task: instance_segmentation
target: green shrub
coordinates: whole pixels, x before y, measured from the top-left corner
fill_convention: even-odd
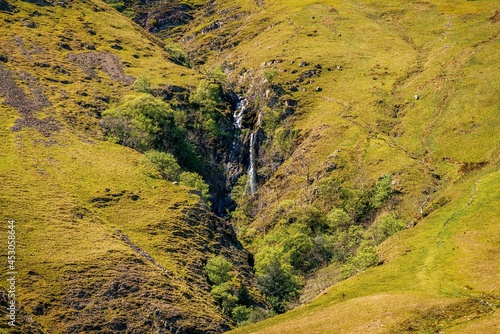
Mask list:
[[[362,221],[370,210],[370,193],[358,190],[351,190],[344,188],[340,188],[341,197],[342,201],[342,206],[345,212],[349,214],[349,215],[353,221],[358,222]]]
[[[143,151],[154,148],[162,142],[169,143],[169,146],[174,146],[179,139],[179,135],[176,130],[174,115],[173,111],[168,104],[148,94],[142,94],[135,96],[128,96],[123,104],[105,111],[103,117],[101,124],[104,129],[107,136],[114,138],[121,144],[138,150]]]
[[[280,127],[275,130],[273,138],[273,144],[281,156],[283,158],[287,158],[292,154],[295,149],[297,142],[299,138],[299,130],[294,130],[287,128]]]
[[[332,208],[332,207],[340,204],[340,198],[341,194],[340,189],[340,179],[333,177],[326,177],[321,179],[317,181],[318,196],[320,201],[324,203],[327,208]]]
[[[247,320],[242,322],[238,323],[238,326],[241,327],[251,324],[259,322],[269,318],[275,315],[275,313],[273,310],[269,310],[258,307],[253,307],[255,308],[250,308],[250,312]]]
[[[147,167],[151,176],[156,177],[160,177],[166,180],[174,181],[178,180],[181,169],[173,155],[169,153],[161,152],[153,150],[145,152],[143,162]]]
[[[223,103],[220,94],[220,89],[218,85],[210,82],[206,80],[201,80],[197,88],[194,92],[190,97],[190,101],[198,105],[203,109],[208,112],[214,112],[218,104]]]
[[[396,233],[406,228],[405,222],[397,218],[397,216],[393,213],[385,214],[379,217],[375,222],[369,229],[369,230],[366,232],[372,236],[376,244],[380,244],[385,240]]]
[[[379,259],[376,253],[375,247],[369,241],[364,241],[359,247],[355,255],[350,258],[342,270],[343,279],[354,275],[364,270],[377,264]]]
[[[248,320],[252,311],[252,309],[247,307],[248,306],[240,305],[235,307],[232,311],[232,319],[236,324],[240,324]]]
[[[217,256],[210,259],[205,266],[205,271],[211,284],[216,285],[220,285],[224,283],[228,282],[234,277],[231,273],[232,268],[232,264],[228,260],[222,256]]]
[[[221,86],[225,86],[227,81],[227,77],[222,66],[217,66],[208,73],[208,77]]]
[[[261,269],[257,274],[257,283],[260,289],[266,296],[274,311],[278,313],[282,313],[286,311],[287,305],[290,301],[298,297],[301,287],[301,283],[297,276],[295,276],[290,265],[283,264],[277,255],[271,257],[269,262],[261,265]]]
[[[361,226],[357,225],[351,225],[347,230],[343,231],[337,231],[333,236],[328,236],[326,241],[328,245],[327,247],[331,248],[332,255],[335,261],[343,262],[347,260],[356,250],[360,244],[363,240],[364,230]]]
[[[264,130],[267,134],[274,134],[274,131],[279,127],[280,123],[280,119],[281,117],[280,113],[274,110],[267,107],[264,107],[262,111],[263,118],[263,122],[262,126]]]
[[[140,74],[135,81],[133,85],[134,88],[138,91],[142,93],[151,93],[151,85],[149,81],[145,75],[144,74]]]
[[[294,222],[300,225],[305,225],[310,230],[311,234],[315,234],[325,230],[327,227],[324,216],[320,210],[313,206],[305,206],[307,207],[300,208],[296,210],[290,215],[290,219]]]
[[[309,236],[299,231],[295,231],[295,232],[287,237],[284,242],[283,249],[288,255],[290,262],[294,269],[306,272],[312,267],[315,265],[311,264],[309,260],[311,259],[310,254],[309,254],[313,248],[313,243]]]
[[[170,56],[170,60],[180,65],[185,66],[189,68],[191,67],[191,64],[189,59],[184,51],[180,46],[176,45],[170,45],[165,48],[167,52]]]
[[[351,224],[353,223],[351,218],[343,209],[337,208],[338,209],[334,209],[328,213],[326,217],[326,221],[331,231],[342,230],[344,231],[348,229]]]
[[[185,122],[185,118],[180,111],[175,111],[165,102],[148,94],[143,94],[127,96],[123,104],[105,111],[101,123],[101,125],[107,137],[112,141],[135,149],[141,152],[153,149],[174,154],[179,164],[186,169],[199,171],[201,168],[201,162],[194,146],[187,141],[187,137],[184,126],[177,126]]]
[[[214,285],[212,288],[211,293],[218,302],[222,309],[223,313],[230,315],[238,303],[238,298],[235,293],[233,284],[230,282],[225,282],[218,285]]]
[[[375,208],[380,208],[385,201],[391,197],[392,193],[392,185],[391,174],[386,174],[376,182],[375,187],[373,191],[372,202],[372,206]]]

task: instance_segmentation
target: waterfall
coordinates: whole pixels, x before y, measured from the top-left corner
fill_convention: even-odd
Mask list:
[[[249,158],[250,164],[249,162],[248,177],[248,183],[250,190],[250,194],[253,195],[255,191],[256,183],[256,172],[254,166],[255,166],[254,159],[254,147],[255,143],[256,131],[253,131],[250,136],[249,151]]]
[[[257,175],[255,165],[257,138],[257,131],[262,122],[262,113],[260,110],[257,116],[257,120],[250,135],[249,142],[249,150],[247,174],[248,180],[244,190],[252,195],[255,193],[257,184]],[[242,142],[240,136],[240,132],[236,130],[232,144],[232,150],[230,156],[230,162],[226,165],[226,169],[234,171],[238,170],[238,164],[245,160],[241,157],[241,153],[245,151],[242,148]],[[242,130],[243,124],[243,118],[247,112],[248,100],[238,95],[238,102],[235,110],[233,114],[233,127],[237,130]]]
[[[248,100],[239,96],[239,101],[236,109],[234,113],[233,112],[234,125],[237,129],[241,129],[243,117],[245,113],[247,105],[248,105]]]

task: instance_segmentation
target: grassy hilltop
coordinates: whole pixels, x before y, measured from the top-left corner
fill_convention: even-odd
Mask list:
[[[329,1],[260,0],[172,1],[6,1],[0,1],[0,182],[0,216],[6,226],[9,219],[16,219],[18,328],[12,333],[217,333],[232,329],[237,333],[491,333],[499,331],[500,169],[500,89],[499,54],[500,6],[494,1]],[[167,152],[180,163],[171,170],[152,173],[146,161],[150,149]],[[231,270],[220,285],[207,275],[204,264],[218,254],[229,260]],[[210,194],[197,184],[178,183],[180,171],[199,173],[210,187]],[[255,156],[257,192],[248,194],[248,174],[251,146]],[[240,130],[232,127],[238,96],[248,101]],[[213,211],[235,208],[222,219],[211,212],[207,199],[211,193]],[[242,297],[235,289],[248,286],[251,297]],[[287,311],[255,324],[245,324]],[[0,292],[0,303],[6,304],[5,292]],[[0,332],[10,332],[2,321]],[[6,227],[0,235],[6,241]]]

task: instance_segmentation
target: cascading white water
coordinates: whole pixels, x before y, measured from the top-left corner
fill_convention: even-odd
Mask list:
[[[248,104],[248,100],[244,98],[239,97],[239,101],[236,109],[233,115],[234,122],[234,126],[240,130],[242,126],[242,122],[245,111]]]
[[[257,176],[255,168],[255,149],[257,133],[257,130],[261,125],[262,112],[259,112],[257,116],[257,121],[254,126],[254,129],[250,135],[249,146],[249,159],[248,157],[249,165],[247,171],[248,180],[246,186],[245,191],[249,191],[252,196],[256,192]],[[236,109],[233,114],[233,124],[235,128],[241,130],[243,125],[243,118],[246,112],[246,109],[248,105],[248,100],[240,96],[239,97],[239,101],[237,105]],[[238,135],[234,138],[232,146],[233,148],[233,152],[237,152],[238,143],[240,142],[238,131],[237,133]],[[233,155],[233,159],[237,158]]]
[[[254,166],[255,166],[254,161],[254,147],[255,139],[256,131],[252,132],[250,136],[249,151],[249,160],[250,162],[248,172],[248,183],[251,195],[255,194],[256,182],[256,174]]]

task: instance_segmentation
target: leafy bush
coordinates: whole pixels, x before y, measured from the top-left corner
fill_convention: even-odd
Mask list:
[[[352,255],[356,250],[362,241],[364,234],[364,230],[361,226],[357,225],[351,225],[347,230],[343,231],[338,231],[333,235],[327,237],[327,242],[331,250],[333,258],[337,261],[342,262],[346,261],[348,257]]]
[[[275,130],[279,127],[280,123],[280,119],[281,117],[280,113],[274,110],[267,107],[264,107],[262,111],[263,118],[263,122],[262,127],[266,133],[273,134]]]
[[[215,82],[221,86],[225,86],[226,85],[227,77],[222,66],[217,66],[208,73],[209,78],[210,78]]]
[[[208,112],[214,112],[218,104],[223,103],[220,94],[220,89],[218,85],[206,80],[201,80],[197,88],[194,93],[190,97],[190,101],[198,105],[203,109]]]
[[[369,241],[364,241],[360,246],[356,254],[350,258],[342,270],[342,274],[344,278],[346,278],[356,274],[368,268],[373,266],[378,263],[379,259],[376,253],[375,247]]]
[[[144,74],[140,74],[135,81],[133,85],[136,90],[142,93],[151,93],[151,85],[149,81],[145,75]]]
[[[200,156],[195,153],[195,147],[187,141],[185,129],[176,124],[182,124],[182,116],[180,112],[174,110],[165,102],[148,94],[140,94],[126,97],[124,103],[118,106],[105,111],[101,123],[101,125],[109,139],[119,144],[133,148],[141,152],[153,149],[174,154],[179,164],[187,169],[194,170],[201,170]]]
[[[209,187],[198,173],[192,172],[182,172],[180,175],[180,183],[187,186],[197,189],[200,193],[203,200],[208,203],[210,198]]]
[[[170,60],[180,65],[185,66],[189,68],[191,67],[191,64],[189,59],[184,51],[180,46],[174,45],[170,45],[165,48],[167,52],[170,56]]]
[[[282,263],[278,256],[273,255],[268,263],[262,265],[260,270],[257,275],[257,283],[260,289],[266,296],[274,311],[278,313],[282,313],[286,311],[287,305],[291,300],[298,297],[301,288],[301,284],[297,276],[294,274],[290,265]]]
[[[247,307],[248,306],[240,305],[235,307],[232,311],[232,318],[235,323],[240,324],[248,320],[252,312],[252,309]]]
[[[318,193],[317,191],[319,201],[323,203],[325,207],[330,208],[340,204],[340,198],[341,194],[340,189],[340,179],[333,177],[326,177],[321,179],[317,183],[317,187]]]
[[[374,224],[370,228],[367,232],[372,235],[375,243],[379,244],[391,236],[398,232],[402,230],[406,227],[405,223],[401,220],[397,218],[397,216],[393,213],[385,214],[378,218]]]
[[[349,228],[349,226],[353,223],[351,218],[343,209],[337,208],[338,209],[334,209],[327,214],[326,219],[328,225],[330,229],[330,230],[334,231],[339,230],[344,230],[344,231]]]
[[[386,174],[376,182],[372,198],[372,206],[375,208],[380,208],[385,201],[391,197],[392,193],[391,174]]]
[[[292,154],[296,147],[299,136],[299,130],[294,130],[287,128],[280,127],[275,130],[273,138],[274,138],[273,144],[283,158],[287,158],[291,154]]]
[[[252,308],[247,321],[245,321],[239,324],[241,326],[247,325],[253,323],[259,322],[263,320],[267,319],[275,315],[274,311],[270,310],[264,310],[266,309],[255,307],[257,308]]]
[[[238,304],[238,298],[234,290],[234,285],[229,282],[225,282],[218,285],[214,285],[212,288],[211,293],[219,303],[222,309],[223,313],[230,315],[234,309]]]
[[[351,190],[344,188],[340,188],[341,197],[342,201],[342,206],[345,212],[349,214],[349,215],[353,221],[358,222],[362,221],[365,216],[370,209],[370,200],[369,193],[357,190]]]
[[[246,307],[252,303],[248,290],[238,279],[232,272],[233,267],[232,267],[231,263],[222,256],[217,256],[210,259],[205,266],[205,271],[212,286],[211,293],[218,302],[222,310],[222,312],[231,317],[235,323],[240,323],[246,321],[252,310]]]
[[[210,259],[205,266],[205,271],[207,275],[210,282],[214,285],[220,285],[229,281],[234,277],[231,273],[232,268],[232,264],[226,259],[222,256],[217,256]]]
[[[154,177],[158,177],[159,176],[163,179],[172,181],[176,181],[178,179],[181,169],[173,155],[169,153],[161,152],[153,150],[149,150],[144,155],[144,163],[149,170],[149,174]]]
[[[309,236],[299,231],[295,231],[295,233],[291,234],[284,242],[283,250],[287,253],[291,264],[295,270],[308,271],[313,265],[309,262],[310,258],[309,254],[313,247],[313,243]]]
[[[154,148],[159,140],[171,140],[176,141],[176,137],[173,111],[168,104],[148,94],[143,94],[136,96],[130,96],[125,99],[125,103],[117,107],[106,110],[103,114],[103,119],[101,124],[104,129],[106,134],[121,144],[138,150],[143,151]],[[167,135],[172,134],[174,138],[158,138],[162,135]]]
[[[309,229],[312,234],[316,234],[317,233],[325,230],[327,226],[325,222],[324,216],[320,210],[313,206],[305,206],[307,207],[300,208],[294,211],[290,216],[293,222],[295,222],[301,225],[305,225]]]

